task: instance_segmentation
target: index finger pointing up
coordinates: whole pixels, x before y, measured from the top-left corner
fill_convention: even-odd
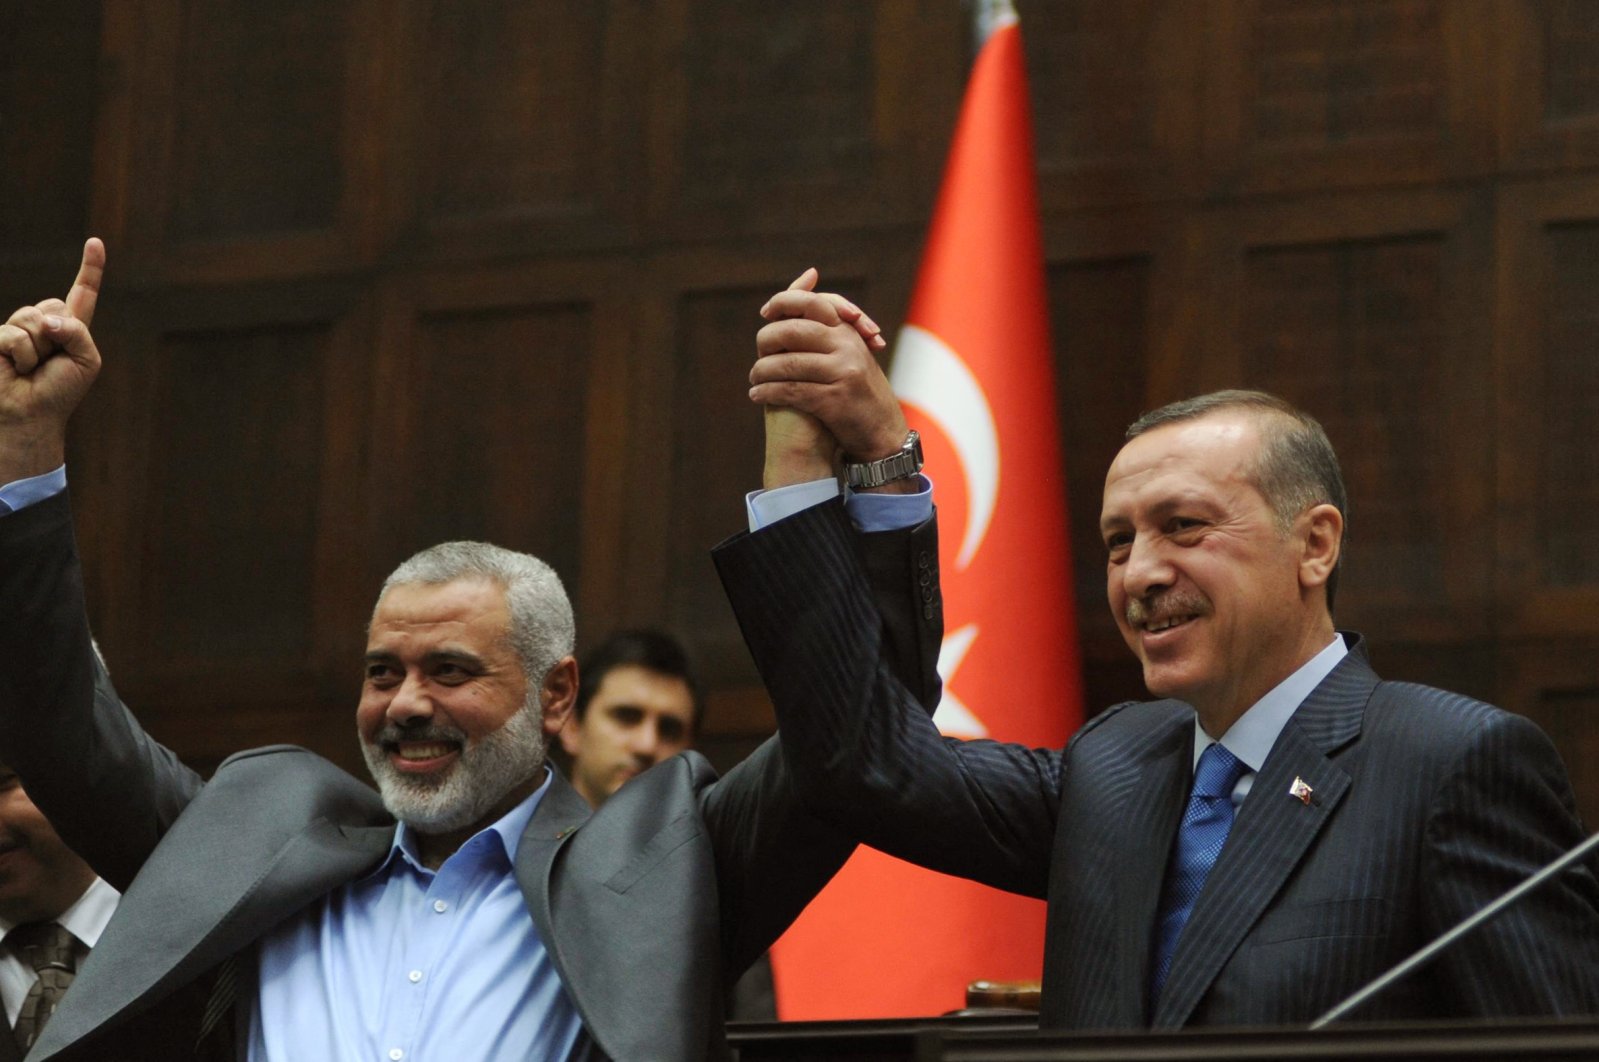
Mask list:
[[[105,247],[100,239],[92,237],[86,241],[78,274],[65,300],[67,312],[87,325],[92,321],[103,276],[106,259]]]

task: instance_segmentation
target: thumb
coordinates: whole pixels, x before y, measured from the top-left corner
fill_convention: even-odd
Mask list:
[[[46,315],[44,322],[46,334],[60,351],[64,352],[70,359],[92,373],[98,371],[100,364],[100,355],[86,324],[78,318],[62,315]]]

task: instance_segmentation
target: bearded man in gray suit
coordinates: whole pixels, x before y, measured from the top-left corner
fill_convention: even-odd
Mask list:
[[[723,580],[775,704],[795,783],[811,807],[873,846],[916,863],[1048,900],[1041,1025],[1061,1029],[1306,1023],[1583,839],[1570,783],[1551,743],[1529,720],[1442,690],[1378,679],[1361,635],[1334,630],[1332,608],[1347,508],[1337,457],[1316,420],[1269,394],[1237,391],[1205,395],[1151,412],[1134,425],[1106,477],[1101,517],[1110,607],[1156,701],[1116,705],[1093,718],[1060,750],[941,738],[919,698],[881,666],[874,602],[837,504],[818,504],[717,550]],[[1599,887],[1589,866],[1576,866],[1356,1013],[1357,1020],[1599,1014]],[[865,346],[827,300],[791,288],[768,303],[750,398],[812,415],[818,461],[780,467],[767,488],[830,476],[829,454],[878,463],[901,447],[906,425]]]
[[[0,653],[0,748],[67,842],[125,897],[30,1056],[30,1060],[213,1059],[699,1059],[726,1055],[722,1009],[725,984],[762,953],[846,858],[854,843],[798,806],[780,748],[770,741],[722,779],[692,751],[647,770],[596,812],[543,760],[543,742],[565,723],[577,689],[570,604],[555,574],[535,558],[479,543],[450,543],[419,553],[390,576],[373,611],[356,726],[382,796],[314,754],[288,745],[237,753],[203,781],[145,733],[117,697],[90,646],[63,466],[66,422],[99,371],[100,356],[89,330],[106,256],[93,239],[69,296],[18,310],[0,332],[0,601],[23,650]],[[883,638],[902,647],[907,683],[935,698],[937,627],[909,615]],[[875,535],[861,547],[890,583],[912,578],[909,536]]]

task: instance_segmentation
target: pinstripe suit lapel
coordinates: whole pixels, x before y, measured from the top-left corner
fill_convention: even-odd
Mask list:
[[[1129,758],[1126,769],[1107,779],[1107,785],[1126,784],[1129,797],[1123,806],[1126,837],[1150,839],[1148,844],[1129,844],[1125,850],[1127,857],[1116,879],[1118,938],[1122,955],[1117,967],[1124,972],[1115,990],[1115,1012],[1102,1023],[1105,1027],[1146,1025],[1151,933],[1161,892],[1169,852],[1191,784],[1192,715],[1185,713],[1155,736],[1155,740]]]
[[[1364,709],[1377,681],[1357,643],[1352,651],[1299,707],[1278,739],[1240,809],[1232,831],[1178,943],[1170,974],[1152,1022],[1158,1028],[1184,1025],[1206,991],[1291,874],[1349,788],[1350,776],[1327,757],[1359,734]],[[1295,777],[1308,784],[1313,795],[1309,804],[1289,794]]]

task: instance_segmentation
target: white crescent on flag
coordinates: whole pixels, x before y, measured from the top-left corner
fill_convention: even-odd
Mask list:
[[[955,569],[966,569],[979,549],[992,518],[998,493],[1000,459],[996,424],[986,395],[978,379],[954,350],[936,335],[915,325],[906,324],[898,335],[890,376],[891,387],[902,402],[915,407],[942,430],[955,448],[967,486],[968,512]]]

